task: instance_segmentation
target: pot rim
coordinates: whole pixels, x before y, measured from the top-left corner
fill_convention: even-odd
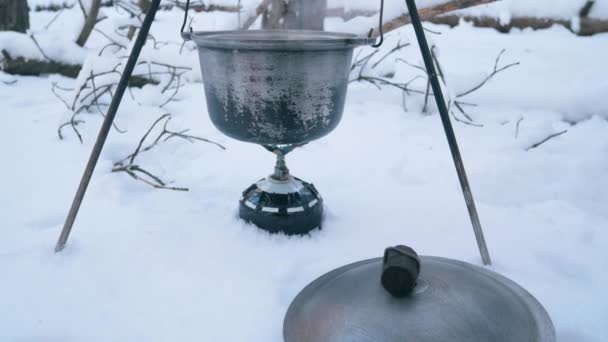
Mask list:
[[[204,31],[182,32],[182,36],[184,40],[193,40],[199,47],[227,49],[262,50],[286,50],[291,51],[324,50],[351,49],[358,46],[371,45],[375,44],[377,38],[371,38],[359,36],[355,34],[323,31],[303,30],[259,30],[233,31]]]

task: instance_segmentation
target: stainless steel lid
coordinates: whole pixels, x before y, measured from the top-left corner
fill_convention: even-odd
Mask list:
[[[465,342],[527,342],[538,341],[555,342],[555,335],[553,325],[547,313],[538,301],[524,289],[512,281],[489,270],[459,261],[436,257],[420,257],[419,262],[420,275],[416,286],[410,294],[402,298],[397,298],[388,293],[383,287],[380,280],[383,269],[382,258],[361,261],[333,270],[309,284],[295,299],[289,308],[284,321],[284,337],[286,342],[322,341],[326,342],[341,341],[365,341]]]
[[[375,43],[375,38],[362,37],[352,34],[320,31],[298,30],[250,30],[246,31],[226,31],[198,32],[182,32],[183,39],[192,40],[200,47],[255,50],[289,50],[287,51],[326,50],[352,48],[363,45],[371,45]]]

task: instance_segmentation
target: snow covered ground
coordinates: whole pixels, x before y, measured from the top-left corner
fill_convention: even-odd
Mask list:
[[[421,114],[422,97],[408,97],[404,111],[401,94],[390,88],[380,91],[370,84],[354,83],[350,86],[343,121],[333,133],[288,155],[288,163],[293,174],[315,183],[327,202],[324,229],[304,238],[269,235],[238,220],[236,209],[241,190],[273,170],[273,156],[259,147],[229,139],[214,129],[207,115],[202,83],[188,82],[177,97],[181,100],[158,110],[155,85],[133,91],[140,104],[126,96],[116,122],[127,134],[111,133],[66,250],[58,255],[52,251],[102,119],[98,114],[84,115],[83,145],[67,130],[65,141],[58,140],[56,131],[67,115],[64,105],[50,92],[53,81],[68,87],[76,81],[53,75],[46,77],[15,77],[0,73],[0,105],[3,121],[0,143],[2,189],[0,212],[0,341],[280,341],[283,315],[293,297],[310,281],[335,267],[361,259],[379,256],[387,245],[409,244],[422,254],[449,257],[480,264],[476,245],[438,115]],[[464,25],[454,28],[427,25],[442,35],[429,35],[438,46],[451,95],[471,87],[491,71],[497,54],[504,48],[503,63],[520,62],[517,66],[500,74],[466,100],[479,105],[468,110],[479,127],[454,123],[494,263],[493,269],[523,285],[543,303],[553,318],[560,342],[603,342],[608,338],[608,148],[608,82],[606,78],[608,34],[579,38],[559,26],[545,31],[514,31],[508,35]],[[155,190],[124,175],[110,173],[113,163],[130,153],[151,123],[162,113],[173,112],[172,128],[191,128],[194,134],[222,143],[227,151],[205,143],[192,144],[176,140],[142,155],[141,164],[178,186],[189,186],[188,193]],[[378,73],[394,72],[396,81],[411,79],[418,71],[394,58],[422,64],[410,26],[390,35],[382,51],[388,51],[399,39],[413,44],[380,66]],[[179,46],[176,20],[181,12],[160,12],[152,33]],[[171,55],[175,63],[196,65],[195,52]],[[528,152],[527,147],[563,129],[568,132]],[[44,26],[51,15],[40,12],[34,25]],[[329,29],[339,29],[341,23],[329,21]],[[94,35],[91,45],[103,43],[102,38]],[[219,18],[208,27],[227,25]],[[424,81],[413,85],[423,89]]]

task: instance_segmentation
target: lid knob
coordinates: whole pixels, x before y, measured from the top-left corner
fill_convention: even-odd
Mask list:
[[[393,296],[399,298],[405,297],[412,292],[416,285],[418,276],[420,271],[420,261],[418,255],[412,248],[403,245],[399,245],[394,247],[389,247],[385,249],[383,261],[383,268],[381,278],[382,286]]]

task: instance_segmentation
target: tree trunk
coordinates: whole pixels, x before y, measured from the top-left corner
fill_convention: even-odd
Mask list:
[[[266,11],[263,20],[263,29],[282,29],[305,30],[323,30],[327,6],[327,0],[272,0],[270,9]]]
[[[290,0],[286,8],[288,8],[285,21],[285,28],[290,29],[317,30],[323,30],[325,17],[327,8],[327,0]]]
[[[84,46],[89,37],[92,32],[97,21],[101,4],[101,0],[92,0],[90,9],[87,14],[83,13],[85,17],[85,21],[82,29],[76,42],[80,46]]]
[[[285,0],[271,0],[270,5],[264,13],[262,20],[262,25],[263,29],[279,29],[283,28],[283,19],[285,15],[286,11],[286,4]]]
[[[27,0],[0,0],[0,31],[15,31],[25,33],[29,28],[29,10]]]

